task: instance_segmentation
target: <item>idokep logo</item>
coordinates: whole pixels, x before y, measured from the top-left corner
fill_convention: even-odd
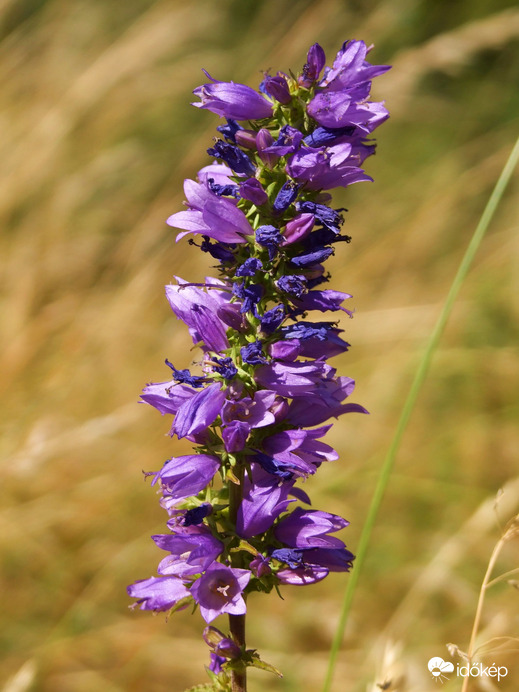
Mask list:
[[[508,670],[506,666],[497,666],[493,664],[489,666],[485,666],[481,663],[474,663],[470,665],[461,665],[457,664],[456,669],[457,675],[463,677],[486,677],[495,678],[499,681],[508,675]]]
[[[444,661],[441,657],[434,657],[429,660],[428,664],[428,668],[432,676],[435,681],[439,681],[443,683],[446,680],[448,680],[447,673],[452,673],[454,670],[454,665],[452,662],[448,662]]]
[[[434,680],[442,683],[449,679],[446,675],[455,672],[458,677],[484,677],[495,678],[499,681],[508,675],[508,669],[504,666],[497,666],[493,664],[490,666],[485,666],[481,663],[475,663],[463,665],[457,664],[455,669],[453,662],[445,661],[440,657],[433,657],[428,662],[428,668]]]

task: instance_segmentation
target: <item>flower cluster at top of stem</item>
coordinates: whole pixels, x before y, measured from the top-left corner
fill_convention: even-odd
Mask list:
[[[336,321],[308,315],[341,311],[352,315],[342,304],[351,295],[323,287],[330,279],[324,265],[338,242],[351,240],[341,232],[344,210],[332,208],[328,190],[371,179],[360,166],[376,147],[367,137],[389,116],[383,104],[369,101],[371,80],[390,68],[366,62],[367,46],[360,40],[343,44],[331,68],[325,66],[325,53],[317,43],[311,47],[300,75],[265,74],[258,91],[241,84],[213,80],[195,90],[199,106],[226,118],[209,153],[215,161],[198,171],[197,180],[185,180],[186,209],[170,216],[168,224],[183,231],[177,236],[195,235],[189,241],[218,261],[218,276],[196,285],[178,277],[165,291],[175,316],[184,322],[203,354],[198,375],[167,361],[172,379],[144,387],[142,400],[174,418],[170,435],[189,439],[195,446],[192,454],[171,458],[153,475],[152,485],[161,483],[161,505],[169,512],[168,532],[152,538],[166,554],[158,566],[158,576],[136,582],[127,588],[142,609],[160,611],[177,610],[195,602],[207,624],[221,614],[242,615],[246,612],[245,596],[252,591],[267,592],[281,584],[305,585],[321,580],[331,571],[349,571],[354,556],[334,533],[348,525],[340,516],[307,508],[311,501],[299,484],[338,454],[321,440],[330,428],[329,420],[350,412],[366,412],[362,406],[346,401],[355,386],[350,378],[338,375],[327,359],[349,350]],[[239,649],[222,635],[225,646],[213,647],[211,670],[217,674],[228,659],[238,659]]]

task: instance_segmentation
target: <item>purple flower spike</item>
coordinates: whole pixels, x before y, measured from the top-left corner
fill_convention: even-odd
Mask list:
[[[253,89],[245,85],[232,82],[223,82],[215,80],[206,72],[204,73],[212,82],[196,88],[193,92],[202,101],[191,103],[195,107],[209,110],[221,116],[238,121],[260,119],[270,117],[272,113],[272,106],[266,99]]]
[[[197,581],[191,586],[191,594],[200,607],[201,615],[207,623],[212,622],[216,617],[225,613],[235,615],[243,615],[246,611],[246,605],[242,595],[243,590],[247,585],[250,579],[251,573],[247,570],[235,568],[231,568],[219,563],[213,563]]]
[[[331,278],[325,261],[352,240],[343,230],[345,208],[336,208],[329,190],[371,180],[361,166],[376,151],[371,132],[389,116],[382,102],[370,101],[371,80],[389,68],[368,63],[369,48],[361,41],[345,41],[329,68],[323,48],[316,43],[310,47],[302,73],[264,72],[258,91],[243,84],[214,80],[206,71],[207,83],[195,89],[195,107],[212,111],[223,118],[208,153],[212,159],[191,179],[184,180],[184,208],[168,217],[167,224],[179,229],[177,240],[190,233],[189,246],[198,248],[216,271],[213,277],[181,279],[166,287],[166,296],[176,317],[186,325],[195,347],[184,353],[165,350],[174,379],[145,386],[141,399],[174,419],[169,434],[193,443],[192,454],[170,458],[160,471],[145,473],[160,490],[159,505],[168,512],[167,531],[151,537],[164,552],[155,577],[132,584],[127,590],[141,609],[158,611],[198,605],[206,624],[227,613],[231,635],[207,626],[203,635],[212,655],[208,671],[213,687],[244,689],[247,666],[272,667],[260,661],[254,649],[246,649],[240,631],[246,611],[245,595],[251,591],[268,592],[282,584],[303,585],[319,582],[332,572],[348,572],[355,557],[336,534],[349,523],[338,515],[312,508],[312,503],[298,480],[310,480],[324,463],[338,460],[338,452],[323,441],[332,419],[349,412],[368,412],[361,406],[347,401],[355,386],[352,378],[338,376],[328,359],[349,350],[336,316],[339,311],[353,315],[344,305],[350,294],[325,288]]]
[[[127,587],[127,592],[130,597],[138,599],[135,605],[139,604],[141,610],[163,611],[168,610],[177,604],[181,600],[190,596],[190,592],[181,580],[175,577],[151,577],[151,578],[137,581],[133,584]]]

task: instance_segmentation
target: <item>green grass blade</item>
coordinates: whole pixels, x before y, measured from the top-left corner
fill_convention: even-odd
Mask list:
[[[452,283],[441,312],[432,332],[417,370],[399,419],[395,433],[381,469],[359,542],[354,569],[348,579],[338,624],[331,648],[327,673],[322,692],[330,692],[337,657],[343,637],[356,586],[366,554],[371,534],[391,473],[399,446],[419,393],[428,372],[433,355],[436,349],[456,299],[484,236],[492,219],[519,159],[519,138],[518,138],[495,186],[460,264]]]

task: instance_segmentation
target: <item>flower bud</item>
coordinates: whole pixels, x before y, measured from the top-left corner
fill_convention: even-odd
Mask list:
[[[299,340],[295,339],[284,340],[273,343],[270,347],[269,350],[271,357],[277,360],[281,360],[291,362],[295,361],[300,353],[301,349]]]
[[[308,235],[311,231],[314,225],[315,218],[312,213],[303,213],[298,215],[286,224],[284,232],[282,245],[287,245],[299,241]]]
[[[269,564],[269,559],[259,554],[250,562],[250,568],[256,577],[260,578],[264,576],[268,576],[272,571]]]
[[[256,136],[256,144],[259,155],[262,161],[270,168],[274,167],[278,159],[278,157],[272,154],[264,153],[264,150],[272,145],[274,140],[269,130],[263,128],[259,130]]]
[[[283,420],[286,416],[289,409],[289,405],[286,399],[280,396],[277,396],[275,401],[269,409],[275,418],[276,422]]]
[[[245,148],[256,150],[256,132],[250,130],[242,129],[237,131],[235,135],[235,139],[236,143]]]
[[[214,627],[208,625],[203,632],[203,638],[207,645],[219,656],[231,659],[240,657],[241,652],[240,647],[231,639],[225,636],[221,631]]]
[[[247,328],[243,321],[243,317],[239,309],[239,305],[236,303],[219,306],[217,310],[217,314],[220,320],[230,327],[240,332],[246,331]]]
[[[274,78],[267,74],[266,73],[262,86],[265,92],[281,103],[285,105],[289,104],[291,101],[291,97],[288,84],[284,76],[279,72]]]
[[[325,52],[317,42],[310,47],[307,56],[307,61],[299,78],[298,82],[301,86],[310,87],[318,78],[326,62]]]
[[[239,192],[241,197],[250,201],[259,206],[267,202],[268,200],[268,196],[259,182],[256,178],[249,178],[239,186]]]

